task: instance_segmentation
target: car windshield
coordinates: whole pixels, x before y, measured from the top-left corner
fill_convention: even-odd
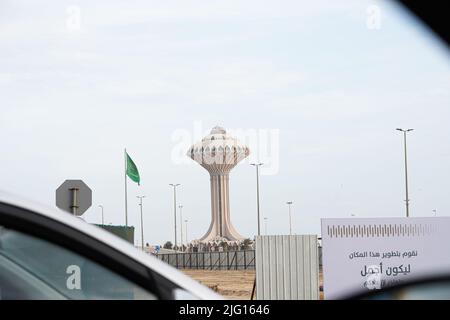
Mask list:
[[[450,146],[450,68],[448,47],[425,25],[396,1],[378,0],[313,1],[301,0],[181,0],[37,1],[17,0],[0,2],[0,189],[52,207],[63,216],[70,213],[127,241],[138,250],[154,256],[227,297],[243,299],[257,298],[334,298],[394,283],[402,277],[432,275],[450,268],[449,232]],[[65,288],[66,271],[62,265],[85,265],[92,269],[92,279],[102,284],[109,275],[97,265],[47,242],[35,241],[12,230],[3,229],[1,254],[25,268],[32,267],[37,278],[48,279],[57,291],[70,295]],[[135,293],[122,278],[116,285],[127,290],[114,292],[119,296]],[[20,241],[26,241],[24,250],[8,251],[8,244],[21,247]],[[82,297],[90,297],[90,291],[80,293]]]

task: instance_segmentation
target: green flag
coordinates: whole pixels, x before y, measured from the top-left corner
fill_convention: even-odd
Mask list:
[[[140,178],[138,170],[135,164],[127,152],[126,154],[127,162],[126,169],[126,173],[129,178],[133,181],[138,183],[139,186],[140,184]]]

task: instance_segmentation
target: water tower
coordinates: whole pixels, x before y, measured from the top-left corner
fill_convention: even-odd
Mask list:
[[[239,234],[232,225],[230,217],[229,200],[229,173],[238,163],[249,155],[249,148],[245,145],[239,142],[236,138],[229,136],[224,128],[217,126],[211,130],[210,134],[206,136],[198,143],[193,145],[186,154],[198,163],[209,172],[210,176],[211,196],[211,223],[209,228],[205,235],[198,241],[203,243],[225,241],[238,242],[244,240],[244,237]]]

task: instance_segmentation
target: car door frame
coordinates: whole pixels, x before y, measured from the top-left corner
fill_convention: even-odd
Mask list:
[[[0,225],[50,242],[85,257],[114,272],[130,281],[154,294],[158,299],[165,300],[169,300],[174,298],[173,293],[175,289],[180,288],[176,284],[158,274],[114,248],[80,231],[65,224],[40,214],[27,209],[6,203],[0,203]]]

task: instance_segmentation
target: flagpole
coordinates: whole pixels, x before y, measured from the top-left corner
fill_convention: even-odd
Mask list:
[[[127,158],[126,147],[124,150],[125,168],[124,180],[125,184],[125,218],[126,226],[128,226],[128,218],[127,213],[128,209],[127,202]]]

